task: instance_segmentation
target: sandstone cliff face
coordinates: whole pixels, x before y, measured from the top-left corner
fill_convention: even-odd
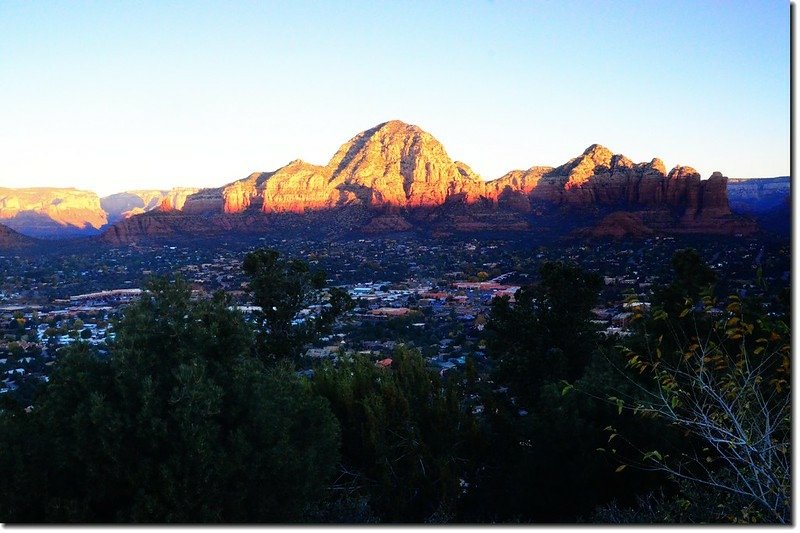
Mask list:
[[[258,203],[262,199],[263,185],[269,174],[261,173],[254,173],[244,179],[233,183],[227,186],[222,189],[222,198],[223,212],[230,214],[239,213],[247,209],[252,205],[254,201]]]
[[[189,213],[210,213],[221,212],[233,214],[256,208],[264,212],[301,212],[358,204],[376,207],[391,206],[410,208],[439,206],[452,198],[472,203],[486,196],[486,185],[465,163],[452,162],[441,143],[420,128],[397,121],[390,121],[359,134],[341,146],[325,167],[297,160],[271,173],[254,173],[246,178],[217,189],[204,189],[189,197],[182,211]]]
[[[21,233],[37,237],[53,237],[65,234],[70,235],[93,232],[107,224],[107,217],[101,207],[99,198],[95,193],[76,189],[40,188],[30,188],[18,189],[0,188],[0,222]]]
[[[452,161],[440,142],[420,128],[396,120],[384,123],[358,134],[340,147],[326,166],[320,166],[297,160],[273,172],[257,173],[219,188],[203,189],[183,197],[183,202],[161,203],[161,211],[177,210],[186,215],[221,216],[290,213],[311,213],[340,208],[364,208],[376,211],[365,231],[406,230],[412,219],[417,223],[444,223],[444,217],[425,216],[406,218],[400,213],[442,209],[451,205],[493,210],[494,215],[482,212],[480,218],[463,210],[448,215],[447,228],[490,228],[492,215],[499,221],[501,211],[532,215],[549,205],[592,212],[627,211],[647,212],[645,223],[653,222],[662,229],[676,223],[702,231],[714,231],[711,221],[730,216],[726,192],[727,178],[717,173],[704,182],[692,167],[677,166],[668,172],[660,159],[637,163],[598,144],[588,147],[583,153],[558,167],[532,167],[527,170],[514,170],[494,181],[484,181],[464,163]],[[631,227],[640,219],[618,215],[606,221],[613,234]],[[528,224],[514,217],[499,225],[507,228],[523,228]],[[138,228],[143,231],[159,232],[158,222],[151,221],[152,228]],[[225,217],[216,219],[222,224],[233,224]]]
[[[530,195],[536,199],[559,204],[563,203],[574,206],[588,205],[620,206],[629,205],[658,205],[662,203],[665,173],[663,163],[655,158],[649,163],[635,164],[624,155],[614,154],[606,148],[595,144],[586,149],[581,155],[547,173],[537,188]]]
[[[216,213],[225,212],[224,193],[226,187],[202,189],[186,198],[184,205],[181,211],[188,214],[193,214]]]
[[[483,185],[478,177],[465,165],[458,166],[450,159],[441,143],[420,128],[397,121],[390,121],[363,132],[340,147],[327,166],[337,190],[352,192],[368,205],[389,205],[409,207],[428,207],[441,205],[452,195],[479,196]]]
[[[727,185],[727,192],[731,209],[735,212],[754,214],[766,213],[777,208],[790,207],[791,181],[789,176],[784,177],[741,179],[729,179]]]
[[[492,199],[496,199],[506,191],[511,191],[521,193],[526,196],[531,194],[533,190],[538,188],[541,179],[546,176],[554,170],[552,167],[534,166],[527,170],[514,170],[495,180],[490,181],[486,183],[486,195]]]
[[[181,210],[188,196],[197,192],[197,188],[175,188],[168,190],[131,190],[107,196],[100,199],[100,205],[105,212],[109,223],[114,223],[119,220],[156,209]]]
[[[687,220],[702,216],[720,216],[726,213],[725,178],[717,176],[706,185],[691,167],[676,167],[667,174],[663,162],[658,159],[643,163],[633,163],[629,158],[596,144],[589,147],[579,156],[556,168],[536,166],[526,170],[514,170],[496,180],[484,181],[465,164],[451,160],[440,142],[418,127],[398,121],[390,121],[360,133],[341,146],[325,167],[296,160],[274,172],[252,174],[246,178],[217,189],[204,189],[188,197],[182,211],[189,213],[240,213],[250,210],[297,213],[356,204],[375,207],[430,208],[454,201],[470,204],[486,201],[522,212],[531,212],[531,201],[578,207],[595,206],[678,209]]]
[[[714,172],[708,180],[701,182],[701,188],[702,208],[700,214],[703,218],[708,218],[721,217],[731,215],[727,192],[727,184],[728,178],[724,176],[719,172]]]
[[[160,207],[168,205],[172,210],[181,210],[189,196],[196,193],[200,189],[192,188],[177,187],[164,192],[161,197]]]
[[[278,170],[266,181],[263,192],[263,212],[290,212],[301,213],[307,210],[311,210],[331,208],[347,204],[354,198],[332,188],[330,184],[330,178],[326,168],[296,160]]]

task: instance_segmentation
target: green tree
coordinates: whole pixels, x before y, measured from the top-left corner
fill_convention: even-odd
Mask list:
[[[760,298],[742,299],[735,295],[719,301],[714,295],[715,276],[694,250],[681,250],[673,257],[674,281],[665,288],[657,289],[652,313],[637,312],[634,335],[626,340],[620,351],[627,368],[618,364],[618,371],[635,390],[615,391],[610,399],[621,410],[633,412],[663,427],[665,435],[679,430],[683,438],[643,442],[637,433],[614,428],[612,435],[615,447],[627,446],[627,454],[619,453],[624,464],[669,475],[680,493],[641,500],[638,507],[619,512],[609,508],[610,516],[633,517],[656,510],[661,516],[702,521],[709,517],[691,496],[710,492],[719,502],[712,520],[786,522],[790,512],[790,335],[788,307],[769,312]],[[673,513],[676,502],[681,502],[682,512]]]
[[[302,520],[307,507],[321,497],[337,463],[338,427],[326,401],[312,394],[308,385],[282,366],[267,367],[251,355],[252,331],[239,313],[232,310],[228,299],[219,294],[209,301],[192,301],[187,283],[179,280],[153,280],[139,301],[128,307],[115,329],[118,334],[107,358],[99,358],[88,345],[76,345],[60,358],[50,381],[30,413],[11,407],[0,412],[0,445],[9,452],[0,459],[0,519],[9,522],[262,522]],[[20,494],[21,486],[31,490]]]
[[[695,301],[705,294],[711,294],[717,279],[716,275],[702,258],[696,249],[691,248],[675,251],[672,260],[672,265],[674,276],[673,282],[669,285],[656,288],[654,296],[654,304],[661,307],[666,311],[676,314],[684,308],[686,300]]]
[[[635,470],[616,472],[620,462],[611,452],[605,427],[613,424],[622,431],[637,435],[645,442],[660,442],[672,436],[649,419],[639,418],[628,412],[619,415],[616,405],[607,399],[611,391],[629,390],[628,381],[615,370],[614,365],[623,366],[622,356],[612,363],[603,354],[611,351],[608,345],[599,345],[580,378],[568,385],[561,381],[542,384],[534,401],[521,410],[518,399],[509,396],[502,387],[486,388],[479,392],[482,411],[480,426],[485,443],[480,450],[482,463],[461,505],[460,519],[470,522],[574,522],[587,517],[595,507],[609,503],[613,498],[628,502],[634,495],[657,489],[665,480],[665,475]]]
[[[577,266],[560,263],[544,263],[540,269],[538,284],[524,287],[517,291],[513,305],[507,297],[495,299],[492,304],[491,315],[485,330],[489,356],[497,362],[497,377],[500,382],[508,384],[525,406],[534,403],[542,384],[563,379],[572,380],[579,378],[588,362],[596,344],[595,330],[590,320],[590,310],[595,303],[601,286],[600,276],[584,271]]]
[[[602,341],[595,333],[590,313],[601,287],[600,276],[563,263],[545,263],[540,269],[539,283],[519,290],[513,303],[504,298],[494,301],[486,330],[488,354],[496,364],[495,381],[500,387],[480,392],[480,402],[483,407],[482,430],[488,443],[485,449],[485,466],[479,472],[462,506],[463,517],[475,521],[572,522],[613,498],[630,498],[636,493],[657,487],[665,476],[639,472],[617,474],[618,461],[603,450],[609,437],[602,430],[611,423],[644,436],[647,441],[657,438],[650,422],[628,415],[620,421],[616,405],[608,401],[609,391],[627,387],[626,379],[613,369],[625,364],[621,356],[612,361],[605,355],[613,352],[610,341]],[[582,394],[569,393],[578,389]]]
[[[328,363],[319,368],[313,381],[315,391],[328,399],[342,427],[341,474],[336,485],[337,490],[365,498],[378,517],[388,522],[422,522],[451,516],[461,492],[460,480],[464,474],[468,452],[466,445],[474,428],[474,421],[461,409],[458,396],[452,387],[444,387],[436,374],[426,369],[422,358],[415,352],[401,347],[394,355],[391,368],[380,367],[367,358],[358,357],[351,361],[341,361],[338,366]]]
[[[278,251],[262,249],[249,253],[244,260],[243,269],[250,279],[249,288],[255,303],[261,309],[254,314],[259,327],[256,341],[259,355],[266,361],[278,361],[284,359],[296,361],[305,345],[327,331],[337,317],[346,310],[352,308],[353,302],[345,291],[335,288],[325,291],[325,273],[320,270],[312,270],[306,261],[282,259]],[[316,317],[297,317],[301,310],[316,306],[319,310]]]

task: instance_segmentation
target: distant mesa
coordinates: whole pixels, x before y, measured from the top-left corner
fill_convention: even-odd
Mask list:
[[[96,194],[76,189],[40,188],[26,188],[20,189],[0,188],[0,223],[26,235],[44,238],[58,238],[78,236],[95,233],[108,223],[107,215],[100,206],[100,201]]]
[[[781,208],[789,202],[791,190],[791,180],[789,176],[754,179],[735,179],[729,180],[728,185],[729,200],[731,208],[739,212],[754,214],[762,214],[777,208]]]
[[[731,210],[754,218],[759,222],[760,228],[787,236],[791,235],[791,180],[789,176],[769,178],[730,180],[728,184],[729,200]]]
[[[193,188],[177,188],[169,190],[138,190],[124,192],[101,198],[94,192],[68,188],[0,188],[0,222],[22,234],[42,239],[60,239],[96,235],[115,222],[156,209],[181,209],[187,197],[200,189]]]

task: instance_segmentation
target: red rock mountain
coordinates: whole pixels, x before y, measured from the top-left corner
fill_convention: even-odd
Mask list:
[[[325,167],[297,160],[273,172],[252,174],[246,178],[217,189],[207,189],[189,197],[183,210],[188,213],[224,212],[229,214],[240,213],[248,209],[257,209],[266,213],[279,212],[300,212],[338,207],[355,204],[372,206],[429,207],[441,205],[451,198],[457,197],[473,202],[485,195],[485,183],[466,166],[451,160],[440,142],[418,127],[397,121],[390,121],[358,134],[340,148]]]
[[[463,163],[452,161],[441,144],[434,137],[415,126],[396,121],[390,121],[361,133],[342,145],[326,166],[319,166],[297,160],[273,172],[255,173],[244,179],[216,189],[206,189],[188,197],[183,210],[188,213],[240,213],[251,208],[266,212],[303,212],[308,210],[327,209],[353,204],[410,208],[438,206],[454,200],[473,204],[483,199],[497,203],[505,198],[522,209],[526,200],[573,205],[666,206],[685,209],[689,217],[706,215],[723,216],[728,214],[725,178],[717,173],[704,183],[691,167],[676,167],[667,173],[662,162],[656,158],[647,163],[636,163],[599,145],[592,145],[579,156],[556,168],[536,166],[524,171],[516,169],[493,181],[484,181]]]
[[[141,234],[165,235],[179,224],[181,232],[204,231],[200,226],[212,224],[241,228],[244,220],[229,217],[246,215],[250,224],[265,225],[264,216],[279,213],[308,213],[348,207],[372,210],[373,215],[361,229],[372,232],[408,229],[418,223],[434,223],[458,230],[497,229],[489,208],[497,215],[493,218],[501,229],[526,229],[531,225],[523,219],[551,206],[587,211],[638,211],[642,216],[612,218],[615,235],[641,221],[646,234],[650,229],[727,233],[742,231],[741,221],[733,220],[728,206],[726,178],[717,172],[704,181],[692,167],[678,166],[667,172],[659,158],[639,164],[596,144],[561,166],[512,171],[495,180],[485,182],[464,163],[453,161],[439,141],[419,127],[394,120],[368,129],[344,143],[324,167],[297,160],[272,172],[257,173],[219,188],[203,189],[185,197],[185,203],[164,204],[160,210],[172,212],[169,218],[152,211],[146,221],[134,216],[109,233],[113,241]]]

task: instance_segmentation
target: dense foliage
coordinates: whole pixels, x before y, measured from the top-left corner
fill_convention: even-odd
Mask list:
[[[640,346],[624,349],[627,366],[649,380],[626,404],[626,408],[682,430],[691,444],[677,450],[661,442],[644,449],[637,443],[641,455],[628,459],[641,467],[664,472],[696,490],[710,489],[720,494],[720,519],[788,522],[790,518],[791,470],[791,412],[789,328],[785,316],[765,315],[759,304],[733,295],[721,302],[707,293],[698,303],[687,297],[683,308],[668,313],[668,305],[658,307],[650,317],[640,317]]]
[[[130,307],[117,327],[117,339],[108,358],[101,358],[81,344],[60,360],[50,382],[29,413],[10,406],[0,414],[0,448],[0,517],[9,522],[252,522],[300,520],[306,507],[320,496],[333,472],[338,452],[338,426],[325,401],[314,394],[292,372],[280,367],[269,368],[251,355],[252,332],[239,313],[232,311],[222,295],[210,301],[192,301],[185,282],[161,280],[154,282],[141,300]]]
[[[443,387],[437,375],[425,368],[423,359],[417,353],[400,348],[395,354],[391,369],[382,367],[365,357],[342,362],[338,365],[326,364],[320,368],[314,381],[314,390],[329,400],[342,428],[342,464],[337,486],[351,494],[367,499],[372,509],[383,521],[400,522],[434,521],[441,517],[451,517],[461,490],[460,480],[468,466],[467,456],[469,439],[474,436],[474,421],[461,410],[456,392],[452,387]]]
[[[401,344],[389,361],[342,354],[303,373],[295,366],[308,343],[328,331],[340,314],[353,305],[345,292],[325,288],[325,275],[303,262],[283,259],[275,251],[259,250],[244,258],[251,293],[260,310],[247,320],[221,292],[210,299],[195,299],[182,279],[155,279],[115,326],[116,338],[104,356],[80,341],[60,356],[50,380],[21,404],[7,397],[0,409],[0,517],[4,522],[515,522],[786,522],[790,520],[790,339],[788,309],[767,314],[759,301],[715,295],[716,276],[692,249],[675,254],[673,282],[654,291],[653,309],[637,308],[631,337],[606,338],[594,330],[591,311],[603,286],[598,276],[566,263],[543,263],[536,283],[493,303],[484,334],[488,359],[479,369],[474,359],[442,376],[431,370],[417,350]]]
[[[325,332],[337,316],[353,305],[347,293],[337,288],[331,288],[325,295],[321,291],[325,286],[325,272],[313,269],[303,260],[284,260],[276,250],[263,249],[248,253],[244,260],[243,269],[250,279],[249,288],[255,304],[259,309],[255,313],[257,323],[256,338],[257,352],[262,359],[269,362],[285,359],[296,361],[303,346]],[[299,311],[312,306],[317,307],[319,311],[316,316],[297,318]]]

